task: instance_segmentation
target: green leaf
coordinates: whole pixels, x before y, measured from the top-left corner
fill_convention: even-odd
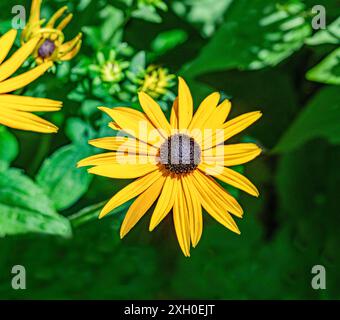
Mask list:
[[[142,5],[136,10],[132,12],[132,17],[144,20],[150,22],[156,23],[160,23],[162,20],[161,16],[157,13],[156,9],[152,6]]]
[[[250,8],[248,0],[240,0],[234,2],[226,14],[224,23],[216,33],[210,42],[203,49],[199,55],[187,68],[186,73],[193,76],[209,72],[218,71],[235,68],[241,69],[254,70],[276,65],[288,57],[302,46],[306,37],[308,37],[311,31],[311,27],[304,17],[303,11],[305,6],[297,1],[282,1],[278,4],[265,0],[253,0]]]
[[[59,211],[67,208],[74,204],[87,190],[92,179],[92,175],[88,174],[85,168],[77,168],[76,166],[78,161],[86,157],[90,154],[90,147],[85,144],[72,144],[59,149],[49,158],[45,160],[36,177],[37,182],[51,198],[55,206]]]
[[[308,265],[313,266],[315,261],[325,266],[327,270],[331,270],[332,264],[335,272],[339,263],[338,244],[338,236],[337,229],[340,222],[338,206],[340,174],[339,168],[340,147],[331,145],[322,140],[313,140],[293,152],[281,156],[278,163],[276,182],[280,210],[279,215],[280,225],[285,225],[290,228],[291,241],[298,249],[304,260],[309,259]]]
[[[340,48],[335,50],[323,60],[316,66],[307,72],[306,77],[309,80],[329,84],[340,85]]]
[[[146,68],[146,58],[145,51],[139,51],[131,60],[131,62],[129,66],[129,70],[135,74],[137,74],[142,71]]]
[[[306,44],[314,46],[316,45],[329,44],[339,44],[340,42],[340,16],[339,18],[329,25],[327,27],[325,30],[321,30],[317,32],[311,37],[306,39]]]
[[[102,105],[102,102],[98,100],[94,100],[88,99],[84,101],[83,101],[81,105],[81,109],[82,113],[83,114],[88,117],[89,117],[94,114],[94,113],[98,111],[98,107]]]
[[[330,86],[321,90],[307,105],[283,136],[273,151],[278,153],[287,152],[295,149],[313,138],[324,138],[333,144],[340,144],[340,128],[339,124],[340,114],[340,102],[339,87]]]
[[[9,164],[17,157],[19,151],[19,147],[18,142],[15,136],[7,130],[5,126],[0,126],[0,160]]]
[[[100,14],[101,19],[103,19],[103,22],[101,26],[101,37],[103,41],[103,43],[107,43],[113,37],[115,33],[122,25],[124,21],[124,12],[112,6],[108,5],[106,5],[104,10],[101,11]]]
[[[84,121],[80,118],[78,118],[72,117],[67,120],[65,132],[69,139],[75,144],[87,144],[88,140],[92,139],[94,137],[95,133],[90,124],[89,123]]]
[[[52,203],[40,187],[35,184],[31,179],[26,176],[18,169],[9,169],[0,174],[0,236],[31,233],[32,232],[59,235],[68,238],[71,234],[71,228],[67,219],[56,212]]]
[[[151,44],[151,47],[154,52],[159,54],[163,54],[168,51],[183,43],[187,40],[187,33],[184,31],[180,29],[174,29],[172,30],[166,31],[159,34],[156,37]]]

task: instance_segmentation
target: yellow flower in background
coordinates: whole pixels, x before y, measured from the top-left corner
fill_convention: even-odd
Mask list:
[[[17,76],[11,77],[21,66],[25,61],[29,57],[39,41],[37,37],[32,39],[15,52],[11,57],[4,62],[15,40],[17,34],[17,30],[11,30],[0,38],[0,125],[4,125],[12,128],[45,133],[50,133],[57,132],[58,128],[51,123],[31,113],[32,112],[48,112],[61,110],[62,102],[41,98],[36,98],[25,96],[14,95],[9,93],[24,87],[39,77],[52,66],[52,62],[44,63],[33,69]]]
[[[113,196],[100,212],[100,219],[130,199],[136,198],[130,207],[121,226],[120,233],[121,239],[131,230],[156,201],[149,228],[151,232],[166,216],[172,209],[174,225],[179,244],[185,256],[190,256],[190,246],[195,247],[200,240],[203,228],[202,207],[220,223],[235,233],[241,233],[231,215],[241,218],[244,212],[238,203],[214,178],[240,189],[254,196],[259,196],[258,190],[246,177],[227,167],[243,164],[253,159],[261,153],[261,149],[253,143],[225,144],[225,141],[242,131],[261,117],[261,112],[249,112],[226,122],[232,104],[227,99],[219,104],[220,98],[219,93],[213,93],[204,100],[194,115],[192,98],[189,88],[183,79],[179,78],[178,98],[174,102],[169,123],[158,104],[148,95],[143,92],[139,92],[139,100],[144,113],[127,107],[108,108],[104,107],[99,108],[108,114],[113,120],[109,125],[114,129],[121,129],[126,135],[95,139],[88,142],[93,146],[112,151],[86,158],[78,163],[78,166],[94,166],[87,171],[94,174],[111,178],[122,179],[139,178]]]
[[[153,65],[150,65],[145,71],[144,78],[138,81],[140,86],[139,90],[146,93],[152,97],[156,99],[163,95],[167,93],[169,88],[173,86],[173,81],[175,77],[173,74],[169,74],[168,70],[164,68]]]
[[[73,39],[65,43],[65,38],[63,30],[69,23],[72,20],[73,14],[67,14],[57,25],[57,21],[64,15],[68,8],[65,6],[61,8],[51,17],[47,23],[45,23],[45,19],[40,19],[40,12],[42,0],[33,0],[32,3],[30,17],[26,26],[22,33],[21,40],[23,44],[28,42],[29,40],[38,36],[40,39],[36,46],[35,50],[32,52],[37,64],[49,61],[56,62],[68,61],[74,57],[79,52],[82,42],[82,34],[80,33]]]

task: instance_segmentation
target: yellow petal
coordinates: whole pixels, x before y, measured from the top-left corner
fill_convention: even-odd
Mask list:
[[[178,185],[177,194],[173,194],[175,198],[173,210],[173,215],[174,225],[177,237],[180,247],[183,252],[185,256],[190,257],[190,229],[187,206],[185,201],[182,186],[182,185],[179,181]]]
[[[69,14],[61,21],[57,27],[58,30],[62,30],[69,24],[73,17],[73,14],[71,13]]]
[[[154,182],[149,188],[140,195],[138,197],[130,207],[125,217],[120,230],[120,237],[123,238],[136,224],[143,216],[149,209],[155,201],[159,195],[162,189],[165,179],[166,178],[162,176]]]
[[[110,128],[114,130],[119,131],[123,129],[121,127],[117,125],[118,124],[114,122],[110,122],[109,125]]]
[[[71,51],[66,54],[63,54],[59,55],[59,60],[62,61],[68,61],[72,59],[77,55],[80,50],[82,43],[81,39]]]
[[[8,54],[15,40],[17,33],[17,31],[13,29],[4,34],[0,39],[0,64],[2,63]]]
[[[115,164],[146,164],[151,163],[156,164],[156,157],[147,155],[135,154],[127,154],[116,152],[108,152],[110,153],[99,154],[91,156],[82,160],[78,162],[77,166],[80,167],[89,166],[93,166]]]
[[[10,109],[6,109],[5,112],[2,110],[0,110],[0,124],[16,129],[44,133],[54,133],[58,131],[58,128],[51,123],[33,114],[25,112],[12,110]]]
[[[156,155],[158,152],[158,148],[153,147],[148,145],[143,142],[133,138],[121,137],[104,137],[106,138],[101,138],[90,140],[89,143],[91,145],[100,148],[113,151],[125,152],[130,153]]]
[[[189,222],[190,230],[191,243],[195,248],[201,237],[203,229],[203,221],[201,204],[192,181],[192,176],[183,176],[181,180],[182,180],[182,185],[184,193],[186,203],[187,203]]]
[[[216,196],[212,193],[202,188],[202,186],[196,178],[196,175],[194,175],[193,184],[194,182],[197,192],[200,197],[200,201],[202,205],[209,214],[216,220],[224,226],[235,233],[240,234],[240,232],[235,222],[231,216],[228,212],[224,210],[224,208],[220,206],[220,202],[216,202]]]
[[[194,116],[188,128],[189,130],[198,129],[203,129],[203,127],[212,114],[213,114],[220,99],[220,94],[217,92],[215,92],[206,97],[201,103]]]
[[[131,199],[134,198],[143,192],[153,184],[157,180],[162,178],[162,173],[159,171],[155,171],[142,177],[136,180],[125,187],[115,194],[108,202],[104,207],[101,212],[99,218],[102,218],[110,212],[119,206]]]
[[[222,143],[233,136],[239,133],[248,127],[256,121],[262,116],[262,112],[256,111],[254,112],[250,112],[237,117],[224,123],[221,130],[217,130],[211,135],[205,136],[203,144],[203,149],[208,149]]]
[[[234,197],[233,197],[220,185],[212,178],[197,170],[194,174],[194,178],[196,179],[201,186],[202,191],[206,193],[206,194],[210,194],[216,204],[225,211],[229,212],[242,219],[243,213],[243,209],[239,204]]]
[[[42,0],[32,0],[31,10],[30,13],[29,24],[35,24],[39,22],[40,20],[40,12]]]
[[[206,150],[203,153],[202,162],[211,165],[215,164],[223,166],[234,166],[238,165],[243,164],[252,160],[258,156],[262,151],[256,144],[250,143],[243,143],[239,144],[234,144],[218,146],[214,148]]]
[[[138,95],[140,103],[146,115],[150,120],[153,124],[156,129],[160,130],[160,132],[165,139],[171,134],[171,128],[163,112],[157,102],[154,101],[150,96],[143,92],[139,92]]]
[[[15,77],[9,79],[0,83],[0,94],[5,93],[11,92],[26,86],[28,84],[34,81],[50,68],[53,64],[52,62],[47,62],[33,69]]]
[[[58,111],[62,106],[62,102],[43,98],[37,98],[25,96],[2,94],[0,97],[0,108],[8,108],[23,111],[28,111],[32,112],[37,111],[45,112]]]
[[[183,78],[179,77],[178,96],[178,108],[179,116],[178,114],[179,129],[187,129],[192,119],[193,113],[193,100],[191,95],[190,90]]]
[[[256,187],[245,177],[239,173],[233,170],[226,167],[210,165],[200,164],[198,167],[199,169],[209,175],[211,175],[224,182],[244,191],[254,196],[258,197],[259,193]]]
[[[178,129],[178,97],[174,100],[173,105],[171,110],[170,123],[172,129]]]
[[[157,144],[161,144],[164,140],[162,137],[146,116],[142,113],[136,110],[130,108],[120,107],[113,108],[99,107],[100,110],[106,113],[116,122],[119,127],[123,128],[123,131],[136,138],[141,141],[143,141],[152,145]]]
[[[151,164],[111,164],[107,165],[99,165],[89,169],[88,170],[89,173],[116,179],[130,179],[139,177],[149,173],[158,169],[157,165]]]
[[[207,128],[215,129],[221,127],[225,121],[230,112],[231,108],[231,103],[229,100],[225,99],[216,109],[214,113],[208,121],[206,125]]]
[[[39,37],[35,37],[37,38],[32,39],[20,48],[6,61],[2,64],[0,66],[0,82],[9,77],[19,69],[23,63],[33,51],[39,41]]]
[[[149,229],[149,231],[153,231],[159,223],[163,220],[173,207],[176,193],[177,193],[177,184],[179,183],[176,177],[173,177],[169,175],[166,179],[160,196],[154,211],[151,218]]]
[[[68,7],[66,6],[64,6],[57,11],[55,13],[50,19],[46,25],[46,28],[53,28],[56,22],[65,12],[66,10],[67,12]]]
[[[62,44],[59,48],[59,52],[63,54],[67,53],[74,49],[82,38],[82,33],[80,33],[71,40]]]

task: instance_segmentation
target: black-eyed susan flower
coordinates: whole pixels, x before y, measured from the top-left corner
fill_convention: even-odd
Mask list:
[[[17,76],[11,77],[19,68],[27,58],[31,54],[40,38],[34,38],[29,41],[19,49],[8,59],[4,62],[15,40],[17,34],[16,30],[11,30],[0,38],[0,124],[13,128],[38,132],[47,133],[57,132],[58,128],[51,123],[31,113],[32,112],[46,112],[57,111],[63,106],[61,102],[48,99],[28,97],[29,96],[21,96],[9,93],[24,87],[42,75],[47,69],[51,67],[52,63],[50,62],[45,63],[31,70]]]
[[[238,203],[214,178],[240,189],[254,196],[259,196],[257,188],[244,176],[228,167],[245,163],[253,159],[261,153],[261,149],[253,143],[225,144],[225,141],[242,131],[261,117],[261,111],[247,113],[225,122],[232,105],[227,99],[219,104],[220,96],[217,92],[209,95],[201,104],[194,115],[193,110],[193,100],[189,89],[184,80],[179,78],[178,96],[173,105],[169,123],[159,105],[148,95],[143,92],[139,92],[139,100],[144,113],[127,107],[108,108],[104,107],[99,108],[114,119],[109,125],[114,129],[121,129],[125,135],[96,139],[89,142],[93,146],[112,151],[92,156],[79,162],[79,166],[94,166],[87,171],[93,174],[119,179],[138,178],[114,195],[100,212],[100,219],[130,199],[136,198],[130,207],[121,226],[120,235],[122,239],[155,203],[149,228],[151,232],[166,216],[172,210],[174,225],[179,244],[185,256],[190,256],[190,246],[195,247],[200,240],[203,227],[202,208],[220,223],[235,233],[241,233],[231,215],[241,218],[244,212]]]
[[[65,38],[63,30],[70,22],[72,20],[73,14],[69,13],[57,24],[58,20],[63,17],[67,10],[67,5],[61,8],[51,17],[47,23],[45,23],[45,19],[40,19],[40,12],[42,0],[33,0],[32,3],[29,20],[22,33],[21,40],[23,44],[28,42],[29,40],[38,36],[40,38],[33,53],[33,56],[37,64],[50,61],[55,62],[59,62],[71,60],[79,51],[82,43],[82,34],[80,33],[74,38],[72,40],[65,42]]]

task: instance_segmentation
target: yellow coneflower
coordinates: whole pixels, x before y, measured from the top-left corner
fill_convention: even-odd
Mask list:
[[[11,92],[24,87],[42,75],[46,70],[52,66],[51,62],[45,63],[31,70],[17,76],[11,77],[19,68],[27,58],[31,54],[40,38],[34,38],[29,41],[19,49],[7,60],[3,62],[7,56],[15,40],[17,34],[16,30],[11,30],[0,38],[0,124],[13,128],[38,132],[47,133],[57,132],[58,128],[51,123],[31,113],[32,112],[48,112],[60,110],[62,103],[54,100],[9,94]]]
[[[44,19],[40,20],[40,11],[42,0],[33,0],[32,3],[30,17],[26,26],[22,33],[21,40],[23,44],[27,42],[31,39],[39,36],[40,40],[37,44],[33,54],[37,64],[49,61],[56,62],[67,61],[71,59],[80,51],[82,34],[80,33],[73,39],[67,42],[64,42],[65,39],[63,29],[68,25],[74,14],[69,14],[56,26],[57,21],[62,17],[67,10],[67,6],[62,7],[52,16],[46,24]]]
[[[146,93],[157,100],[161,96],[165,95],[173,84],[173,81],[175,77],[173,74],[169,74],[168,70],[164,68],[155,65],[151,65],[145,70],[145,74],[143,79],[139,80],[139,84],[140,86],[139,90]]]
[[[241,218],[244,212],[238,203],[213,177],[255,196],[259,195],[258,190],[246,177],[227,167],[243,164],[253,159],[261,153],[261,149],[253,143],[225,144],[226,140],[242,131],[262,116],[260,111],[247,113],[225,122],[232,105],[227,99],[219,104],[220,96],[217,92],[209,95],[201,104],[193,115],[193,100],[189,89],[184,80],[179,78],[178,98],[174,102],[169,123],[158,104],[149,95],[139,92],[139,100],[144,113],[125,107],[109,108],[103,107],[99,108],[114,119],[109,126],[115,129],[121,129],[126,135],[96,139],[89,142],[92,146],[113,151],[87,158],[79,162],[78,166],[95,166],[87,170],[91,173],[116,179],[139,178],[120,191],[105,205],[100,214],[100,219],[128,200],[137,197],[129,209],[122,224],[120,231],[121,239],[127,234],[158,199],[151,220],[149,228],[151,232],[172,209],[174,225],[179,244],[185,256],[190,256],[190,245],[195,247],[200,239],[203,227],[202,207],[215,219],[230,230],[239,234],[239,230],[231,215]]]

